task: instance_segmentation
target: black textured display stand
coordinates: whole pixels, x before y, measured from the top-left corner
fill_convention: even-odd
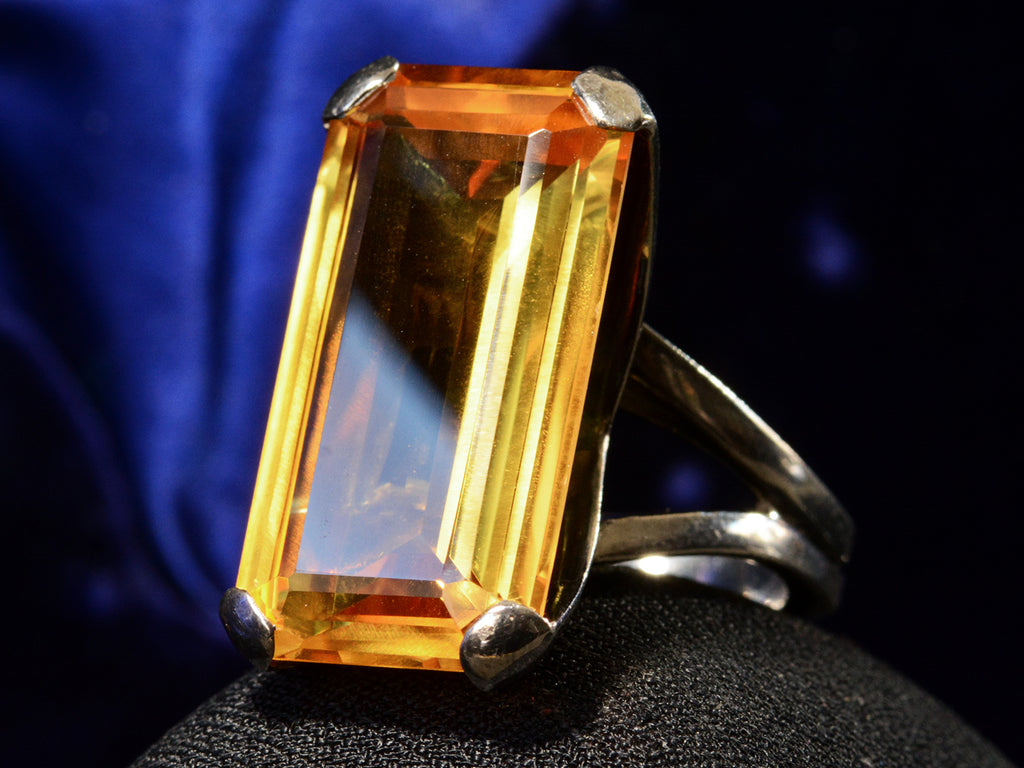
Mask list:
[[[852,645],[802,620],[745,603],[632,581],[611,583],[605,577],[592,586],[548,656],[525,677],[489,694],[478,691],[462,675],[315,665],[247,675],[207,702],[142,755],[135,766],[508,766],[800,766],[858,768],[889,766],[1009,766],[994,748],[929,695]]]

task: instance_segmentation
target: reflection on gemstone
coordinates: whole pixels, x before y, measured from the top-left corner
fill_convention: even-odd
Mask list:
[[[571,92],[573,73],[402,66],[393,82],[332,123],[316,188],[238,582],[275,624],[275,658],[458,670],[463,630],[492,604],[511,599],[544,614],[579,432],[633,135],[591,125]]]
[[[361,293],[355,289],[350,297],[306,513],[295,572],[351,575],[398,579],[440,580],[444,563],[438,552],[443,509],[426,503],[432,484],[447,488],[458,425],[456,417],[434,385],[392,337]]]

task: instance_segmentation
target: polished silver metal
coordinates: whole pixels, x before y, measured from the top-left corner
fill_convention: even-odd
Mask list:
[[[613,263],[621,258],[627,249],[638,255],[642,270],[639,276],[641,301],[626,317],[613,317],[628,365],[642,329],[643,300],[649,280],[651,260],[654,252],[657,212],[656,201],[660,178],[660,141],[656,119],[639,90],[615,70],[605,67],[592,67],[577,75],[572,84],[574,91],[598,125],[610,129],[634,132],[628,179],[619,220]],[[586,526],[567,532],[573,543],[562,551],[563,564],[559,582],[548,602],[548,613],[557,634],[578,602],[589,573],[598,539],[605,469],[611,421],[598,427],[604,432],[595,451],[576,455],[572,475],[577,485],[570,485],[567,501],[566,518],[587,520]],[[569,507],[574,505],[579,514],[569,515]]]
[[[399,62],[391,56],[384,56],[361,69],[348,78],[334,93],[329,100],[322,114],[322,120],[326,128],[332,120],[342,118],[369,95],[391,82],[397,74]]]
[[[267,670],[274,655],[274,626],[259,609],[251,595],[247,591],[237,588],[230,588],[223,594],[219,612],[222,623],[231,641],[244,656],[260,670]]]
[[[790,601],[791,590],[785,579],[773,570],[754,560],[725,555],[682,555],[674,556],[648,555],[641,558],[615,564],[612,568],[639,572],[648,577],[682,579],[736,595],[774,610],[782,610]]]
[[[609,67],[595,66],[582,71],[572,82],[572,87],[576,95],[584,104],[597,125],[606,129],[629,131],[639,131],[644,123],[653,121],[653,114],[637,88],[616,70]]]
[[[611,519],[602,523],[594,558],[595,564],[621,563],[651,556],[669,556],[715,555],[755,561],[770,568],[785,578],[790,587],[788,599],[782,604],[803,613],[814,614],[828,613],[838,606],[842,582],[840,566],[830,559],[799,530],[776,514],[756,512],[685,512]],[[729,589],[729,584],[720,581],[712,586]],[[698,581],[710,581],[694,577]]]
[[[488,690],[523,671],[531,665],[544,653],[554,637],[555,625],[531,609],[513,601],[504,601],[491,607],[466,630],[460,649],[460,660],[465,673],[475,685],[484,690]]]
[[[799,530],[834,562],[845,562],[849,559],[853,538],[853,523],[839,502],[796,452],[722,382],[646,324],[638,340],[628,383],[624,392],[621,407],[680,434],[733,467],[759,497],[761,511],[774,511]]]

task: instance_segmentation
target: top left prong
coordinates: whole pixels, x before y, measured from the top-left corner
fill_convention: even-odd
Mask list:
[[[400,64],[394,57],[384,56],[361,69],[345,80],[330,98],[322,114],[325,129],[331,120],[343,118],[346,114],[373,92],[385,86],[395,78]]]

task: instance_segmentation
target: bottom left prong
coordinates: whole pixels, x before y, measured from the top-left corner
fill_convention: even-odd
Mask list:
[[[274,655],[274,626],[260,610],[254,599],[247,591],[237,588],[229,588],[223,596],[220,605],[219,614],[224,627],[230,639],[237,649],[260,671],[267,670]]]

